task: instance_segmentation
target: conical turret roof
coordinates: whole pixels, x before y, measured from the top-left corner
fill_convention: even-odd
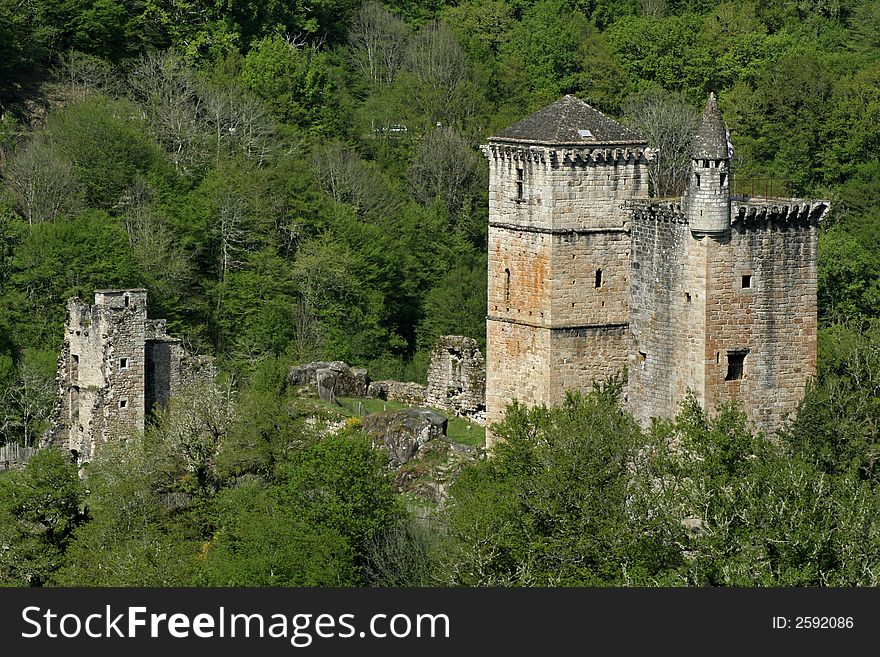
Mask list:
[[[715,93],[711,93],[703,111],[699,128],[694,136],[692,152],[695,159],[705,158],[710,159],[722,159],[731,157],[727,128],[718,107]]]
[[[574,96],[567,95],[561,99],[519,121],[491,138],[500,141],[512,141],[547,144],[647,144],[646,140],[637,132],[620,124]]]

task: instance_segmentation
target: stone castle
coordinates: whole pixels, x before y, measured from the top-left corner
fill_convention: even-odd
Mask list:
[[[738,400],[755,426],[771,433],[796,407],[817,367],[817,227],[830,205],[825,201],[731,196],[731,147],[726,127],[713,94],[708,101],[692,146],[691,173],[685,196],[673,202],[649,199],[648,166],[655,154],[642,136],[569,95],[496,134],[483,149],[489,163],[488,308],[486,370],[486,421],[498,421],[513,398],[528,404],[558,405],[570,389],[586,390],[627,368],[625,396],[629,410],[646,426],[653,417],[673,417],[689,390],[707,410],[727,400]]]
[[[101,444],[132,432],[143,432],[147,416],[155,409],[163,407],[182,387],[196,380],[213,381],[214,367],[212,359],[189,355],[179,339],[167,336],[165,319],[147,319],[147,293],[145,289],[96,290],[94,304],[87,304],[77,297],[68,300],[64,338],[58,365],[59,392],[53,412],[52,428],[42,443],[58,445],[70,451],[76,459],[83,462],[91,460]]]

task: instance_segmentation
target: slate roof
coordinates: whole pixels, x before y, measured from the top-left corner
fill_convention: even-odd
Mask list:
[[[728,131],[718,107],[715,95],[711,93],[703,112],[700,125],[694,137],[692,146],[693,158],[723,159],[731,156]]]
[[[521,120],[492,137],[492,141],[514,141],[547,144],[646,144],[647,142],[639,133],[618,123],[579,99],[571,95],[567,95],[561,99]]]

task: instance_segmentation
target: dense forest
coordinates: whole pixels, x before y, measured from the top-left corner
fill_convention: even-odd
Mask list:
[[[0,583],[18,585],[875,585],[880,579],[880,199],[880,2],[876,0],[768,0],[762,3],[703,0],[487,0],[262,2],[187,0],[0,0],[0,441],[33,445],[45,428],[57,388],[53,382],[67,298],[110,287],[147,287],[151,317],[162,317],[191,350],[215,356],[222,374],[217,388],[182,396],[141,435],[109,447],[81,476],[57,450],[42,450],[23,470],[0,474]],[[415,520],[382,457],[353,422],[336,434],[323,433],[284,382],[288,365],[321,358],[368,366],[373,378],[424,380],[429,350],[439,334],[464,334],[485,343],[487,166],[478,148],[490,135],[567,93],[642,131],[661,152],[650,180],[658,197],[678,193],[691,132],[708,92],[716,92],[734,144],[734,188],[832,200],[819,240],[819,372],[792,424],[776,437],[754,436],[736,406],[707,411],[687,402],[676,419],[642,431],[619,407],[617,383],[571,398],[559,409],[510,407],[495,457],[465,467],[432,517]]]

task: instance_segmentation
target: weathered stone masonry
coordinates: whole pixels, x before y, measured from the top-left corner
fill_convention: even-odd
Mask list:
[[[68,300],[64,339],[58,366],[59,393],[53,413],[52,427],[43,444],[57,444],[70,451],[81,461],[91,460],[102,443],[131,433],[144,431],[146,417],[154,408],[163,407],[176,392],[195,380],[213,380],[214,368],[212,359],[188,355],[180,340],[166,335],[165,320],[147,320],[147,290],[96,290],[94,304],[87,304],[77,297]]]
[[[475,339],[462,336],[441,336],[432,353],[428,372],[427,403],[437,408],[445,409],[458,415],[483,420],[485,416],[485,369],[484,358]]]
[[[828,209],[827,201],[730,199],[730,138],[712,95],[694,140],[691,178],[686,196],[675,204],[648,199],[647,166],[654,155],[643,138],[570,95],[494,136],[484,148],[490,167],[490,203],[486,405],[488,422],[498,421],[512,398],[531,404],[558,404],[567,389],[585,389],[628,366],[627,396],[630,409],[646,425],[652,417],[672,417],[689,389],[709,410],[720,401],[738,399],[759,429],[774,430],[794,410],[816,365],[816,250],[818,222]]]

